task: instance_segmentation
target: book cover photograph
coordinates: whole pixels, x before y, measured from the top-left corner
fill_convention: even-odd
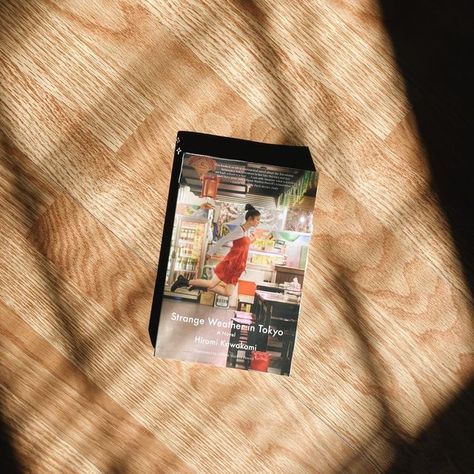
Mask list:
[[[150,334],[157,357],[243,370],[258,371],[289,376],[297,337],[301,304],[305,291],[305,275],[312,232],[318,174],[307,147],[270,144],[190,132],[178,132],[150,321]]]

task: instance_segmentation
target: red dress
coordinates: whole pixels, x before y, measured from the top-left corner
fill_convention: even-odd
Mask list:
[[[237,284],[241,274],[245,270],[246,266],[249,248],[251,241],[250,237],[244,236],[233,241],[232,247],[230,250],[225,256],[222,261],[215,266],[214,271],[218,278],[225,283]]]

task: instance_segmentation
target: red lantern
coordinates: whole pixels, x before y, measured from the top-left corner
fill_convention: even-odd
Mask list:
[[[209,171],[202,179],[202,188],[200,197],[209,197],[215,199],[217,194],[217,192],[221,177],[217,176],[213,171]]]

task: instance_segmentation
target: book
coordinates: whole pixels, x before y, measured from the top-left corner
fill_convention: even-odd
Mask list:
[[[155,357],[289,376],[296,342],[308,260],[308,251],[313,231],[313,215],[319,174],[314,164],[308,147],[272,144],[186,131],[179,131],[177,136],[149,327],[150,337],[155,349]]]

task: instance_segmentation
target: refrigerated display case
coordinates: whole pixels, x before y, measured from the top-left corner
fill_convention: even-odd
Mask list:
[[[171,292],[170,288],[172,284],[180,274],[189,279],[200,278],[205,261],[205,255],[207,243],[209,222],[209,218],[197,218],[176,215],[171,242],[171,248],[166,277],[164,294],[168,296],[197,300],[199,295],[199,291],[190,291],[185,288],[180,288],[175,292]]]

